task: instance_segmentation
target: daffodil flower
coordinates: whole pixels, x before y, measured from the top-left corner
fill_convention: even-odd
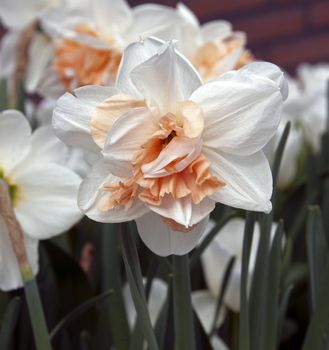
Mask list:
[[[208,22],[202,25],[200,25],[198,20],[191,10],[188,9],[185,5],[181,3],[177,5],[177,11],[180,15],[182,19],[182,31],[185,35],[183,40],[178,47],[181,52],[189,58],[200,74],[205,81],[211,80],[232,69],[238,69],[253,61],[253,55],[245,48],[247,42],[245,32],[233,31],[232,23],[222,20],[217,20]]]
[[[81,218],[81,213],[76,204],[76,197],[81,178],[61,164],[66,154],[66,146],[57,139],[49,127],[38,128],[33,134],[27,120],[20,112],[13,110],[8,110],[0,113],[0,176],[8,186],[14,211],[24,233],[24,237],[28,259],[34,273],[38,272],[38,241],[64,232]],[[6,225],[0,214],[0,290],[10,290],[22,286],[22,281],[16,258],[10,243]]]
[[[125,46],[141,37],[153,35],[166,39],[182,39],[184,20],[176,10],[170,7],[153,4],[146,4],[131,8],[125,0],[92,0],[84,2],[78,9],[73,10],[69,7],[57,8],[46,11],[40,17],[40,26],[47,35],[39,33],[34,38],[29,51],[29,61],[26,78],[26,88],[28,92],[39,92],[42,96],[57,97],[66,91],[85,85],[114,85],[123,50]]]
[[[211,82],[203,84],[197,72],[187,59],[175,50],[173,43],[150,38],[130,45],[125,49],[115,88],[87,86],[65,94],[60,98],[54,111],[53,125],[58,136],[68,144],[79,146],[103,155],[80,187],[78,202],[80,207],[88,217],[101,222],[120,222],[136,219],[139,234],[146,245],[158,255],[184,254],[194,248],[207,223],[209,214],[218,202],[241,209],[271,212],[272,177],[268,161],[261,150],[273,135],[279,123],[283,98],[287,93],[287,88],[281,71],[274,65],[267,63],[254,63],[238,71],[232,71]]]

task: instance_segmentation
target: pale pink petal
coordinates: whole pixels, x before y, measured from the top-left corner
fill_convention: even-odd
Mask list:
[[[113,124],[108,134],[107,140],[103,152],[104,158],[112,174],[121,177],[127,177],[132,175],[132,162],[138,151],[141,150],[141,146],[151,138],[151,136],[159,129],[157,122],[159,118],[156,113],[154,113],[146,108],[134,108],[129,111],[117,119]]]
[[[161,219],[156,213],[151,212],[148,214],[143,216],[136,220],[138,231],[141,238],[147,247],[156,254],[162,256],[167,256],[172,254],[177,255],[183,255],[188,253],[196,246],[202,235],[208,221],[208,217],[204,218],[200,223],[189,232],[185,233],[174,231],[166,224]]]
[[[108,183],[117,184],[121,179],[111,174],[110,169],[101,159],[93,167],[89,175],[82,183],[79,190],[78,201],[79,206],[84,213],[90,218],[98,222],[113,223],[133,220],[149,212],[149,209],[143,203],[136,199],[130,209],[125,209],[122,207],[117,207],[106,211],[100,210],[100,206],[104,197],[110,193],[103,190],[103,185]]]

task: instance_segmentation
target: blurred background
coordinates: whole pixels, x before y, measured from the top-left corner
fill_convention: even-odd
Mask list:
[[[312,63],[329,61],[329,0],[203,0],[187,0],[182,2],[188,6],[198,17],[202,23],[216,19],[224,19],[232,22],[235,30],[240,30],[246,32],[248,40],[248,46],[257,58],[276,63],[293,75],[298,64],[304,62]],[[159,1],[153,0],[152,2],[175,7],[178,1]],[[132,6],[145,3],[150,1],[128,0]]]

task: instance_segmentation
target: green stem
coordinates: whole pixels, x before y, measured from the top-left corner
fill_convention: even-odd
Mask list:
[[[178,350],[196,350],[196,344],[193,317],[193,312],[191,300],[191,287],[188,255],[184,255],[182,256],[173,256],[173,287],[174,309],[174,321],[175,327],[176,349]]]
[[[121,270],[120,272],[121,264],[120,249],[118,239],[118,225],[112,224],[103,224],[102,241],[102,251],[103,271],[102,278],[103,290],[113,289],[113,292],[109,298],[105,303],[105,307],[107,311],[111,327],[115,347],[119,350],[126,350],[129,348],[130,334],[122,292]]]
[[[44,315],[40,297],[38,288],[34,278],[29,279],[25,279],[26,275],[22,278],[24,278],[24,288],[30,317],[36,346],[37,350],[51,350],[51,345]]]

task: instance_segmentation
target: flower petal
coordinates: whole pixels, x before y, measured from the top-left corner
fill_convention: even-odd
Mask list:
[[[210,335],[211,332],[217,304],[217,299],[206,290],[199,290],[201,291],[196,291],[192,293],[192,301],[193,307],[196,312],[201,323],[206,333]],[[224,322],[226,314],[226,309],[222,306],[216,321],[216,327],[219,328]]]
[[[273,189],[272,184],[272,176],[269,164],[265,156],[262,151],[256,153],[247,157],[234,156],[229,154],[221,153],[204,147],[203,153],[211,164],[211,173],[226,184],[211,196],[212,200],[234,207],[254,211],[262,211],[267,213],[271,211],[272,206],[270,201]]]
[[[16,61],[17,57],[17,47],[22,34],[20,31],[9,31],[4,34],[1,40],[0,45],[0,65],[1,69],[0,74],[0,78],[7,78],[14,73],[17,63]]]
[[[112,35],[117,34],[121,34],[130,26],[132,19],[132,13],[130,8],[128,4],[125,0],[94,0],[91,2],[93,17],[95,22],[102,32]]]
[[[29,152],[31,140],[31,131],[29,123],[23,114],[15,110],[6,110],[0,114],[0,171],[4,171],[5,175],[11,171]]]
[[[146,108],[135,108],[130,110],[119,118],[114,122],[111,129],[108,134],[107,140],[103,152],[104,158],[109,167],[111,173],[117,176],[124,177],[128,177],[132,175],[132,162],[134,157],[143,144],[149,140],[158,129],[157,123],[158,119],[157,114],[154,113]]]
[[[8,291],[19,288],[23,286],[23,282],[18,265],[17,259],[13,251],[11,243],[8,235],[8,231],[4,221],[0,215],[0,284],[0,290],[4,291]],[[24,236],[26,250],[28,259],[33,271],[34,275],[36,275],[38,271],[38,240],[31,238],[27,236]]]
[[[104,211],[99,210],[99,207],[105,195],[109,195],[109,192],[103,191],[103,185],[109,183],[115,184],[119,183],[121,179],[111,174],[109,166],[104,163],[103,159],[95,163],[89,175],[82,183],[79,190],[78,200],[78,204],[82,211],[90,218],[98,222],[113,223],[133,220],[149,212],[149,209],[141,202],[137,200],[133,203],[132,207],[126,210],[120,207],[114,208],[110,210]]]
[[[176,15],[176,11],[171,7],[155,4],[144,4],[137,6],[132,9],[133,15],[133,20],[132,24],[128,30],[125,34],[128,42],[138,41],[140,37],[145,38],[152,36],[154,36],[163,40],[169,40],[175,37],[174,32],[176,35],[178,28],[178,19]]]
[[[41,239],[48,238],[66,231],[83,216],[77,205],[76,200],[79,185],[81,181],[80,177],[70,170],[54,163],[45,163],[39,165],[22,168],[12,176],[12,181],[18,186],[17,203],[14,209],[17,217],[25,233],[34,238]]]
[[[202,235],[208,221],[208,217],[204,218],[200,223],[189,232],[185,233],[174,231],[166,224],[162,221],[160,216],[154,212],[150,212],[136,220],[138,231],[141,238],[147,247],[156,254],[162,256],[167,256],[172,254],[179,255],[184,255],[191,251],[197,244]]]
[[[288,82],[283,71],[280,70],[279,67],[274,64],[267,62],[262,62],[253,62],[241,68],[240,71],[241,73],[250,75],[252,78],[254,74],[264,77],[266,77],[274,82],[279,86],[282,96],[283,100],[286,100],[288,96]]]
[[[99,152],[99,147],[96,145],[91,136],[90,123],[91,119],[95,112],[97,105],[101,103],[109,97],[117,93],[116,89],[110,87],[92,86],[87,86],[74,90],[74,95],[70,93],[65,93],[57,102],[53,116],[53,126],[58,137],[68,145],[80,147],[92,152]]]
[[[149,205],[150,209],[161,216],[173,220],[179,224],[184,226],[187,228],[197,224],[207,217],[210,212],[214,210],[215,206],[215,202],[211,199],[206,197],[198,204],[194,204],[189,196],[182,198],[177,200],[173,199],[171,195],[167,195],[162,198],[161,206],[155,206]]]
[[[29,47],[29,59],[27,64],[25,82],[25,87],[28,93],[32,93],[36,92],[40,81],[43,77],[46,69],[54,55],[54,47],[52,42],[43,34],[39,33],[35,34]]]
[[[216,21],[211,21],[207,23],[202,26],[202,33],[203,39],[205,42],[212,41],[221,41],[232,35],[232,26],[230,22],[222,20],[214,20]]]
[[[138,42],[133,43],[127,46],[124,51],[117,75],[116,86],[120,91],[129,95],[134,96],[138,98],[144,98],[137,90],[134,84],[132,83],[130,75],[133,69],[140,64],[155,55],[163,45],[163,41],[155,38],[147,38],[146,40],[142,39]]]
[[[158,107],[160,111],[164,114],[168,112],[176,113],[176,106],[177,102],[188,100],[193,91],[200,87],[202,83],[201,79],[195,69],[188,60],[175,49],[173,42],[167,42],[162,47],[154,56],[142,63],[132,70],[131,74],[131,78],[138,91],[144,96],[149,105],[153,105]]]
[[[282,106],[282,98],[278,87],[272,80],[256,75],[251,75],[243,74],[239,71],[232,71],[221,76],[218,80],[207,83],[193,93],[191,100],[199,104],[203,111],[205,119],[205,127],[203,135],[204,145],[215,150],[240,155],[249,155],[262,149],[274,134],[279,124]]]
[[[32,23],[39,15],[39,14],[49,6],[49,0],[36,0],[32,1],[20,0],[2,0],[0,4],[0,15],[1,21],[6,27],[11,28],[23,28]]]

